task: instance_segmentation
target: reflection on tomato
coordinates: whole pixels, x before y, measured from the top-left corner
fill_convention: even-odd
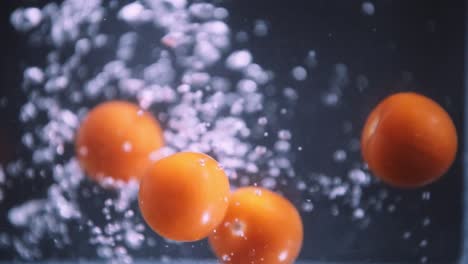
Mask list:
[[[372,111],[367,120],[363,130],[361,141],[362,154],[369,167],[374,174],[388,184],[399,187],[418,187],[431,183],[443,175],[454,161],[457,149],[457,136],[455,127],[450,117],[442,107],[430,99],[415,93],[398,93],[385,99]]]
[[[213,159],[205,154],[189,152],[181,152],[162,159],[156,162],[143,177],[140,184],[139,201],[141,212],[148,225],[157,233],[168,239],[178,241],[195,241],[207,237],[212,230],[221,223],[227,209],[230,189],[228,178],[219,164]]]
[[[150,164],[150,153],[158,149],[163,146],[163,139],[162,132],[158,123],[151,114],[142,110],[136,105],[127,102],[119,101],[104,102],[91,110],[82,122],[76,137],[76,152],[81,165],[90,177],[97,179],[105,176],[120,180],[127,181],[132,178],[139,178]]]
[[[293,263],[299,254],[302,245],[303,235],[303,228],[301,219],[299,214],[295,207],[287,200],[278,194],[262,188],[250,187],[237,189],[231,196],[227,213],[223,223],[213,231],[209,238],[210,245],[217,256],[222,263],[239,264],[250,264],[265,263],[269,264],[284,263]]]

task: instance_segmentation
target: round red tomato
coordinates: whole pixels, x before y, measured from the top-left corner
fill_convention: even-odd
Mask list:
[[[372,111],[367,120],[363,130],[361,141],[362,154],[370,169],[374,174],[388,184],[399,187],[419,187],[435,181],[445,173],[454,161],[457,150],[457,136],[455,127],[450,117],[442,107],[432,100],[419,94],[406,92],[395,94],[385,99]]]
[[[148,225],[157,233],[168,239],[178,241],[195,241],[205,238],[223,219],[228,206],[229,188],[229,181],[224,171],[216,161],[205,154],[189,152],[181,152],[159,160],[144,175],[140,184],[139,201],[141,212]]]
[[[281,196],[273,192],[266,189],[253,187],[239,188],[231,196],[227,212],[222,224],[213,231],[209,238],[210,245],[221,263],[238,264],[257,264],[261,263],[268,264],[289,264],[294,262],[298,255],[302,246],[303,234],[303,228],[301,218],[295,207],[287,200]]]
[[[149,113],[142,110],[136,105],[122,101],[111,101],[100,104],[91,110],[82,122],[77,134],[76,141],[76,153],[81,165],[90,177],[97,179],[104,177],[111,177],[115,179],[126,181],[133,178],[138,179],[151,163],[150,154],[163,146],[163,137],[161,129],[156,119]]]

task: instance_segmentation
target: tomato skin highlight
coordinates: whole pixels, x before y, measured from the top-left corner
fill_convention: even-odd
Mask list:
[[[263,188],[251,187],[246,187],[236,190],[231,196],[229,206],[223,223],[213,231],[209,238],[209,244],[221,263],[232,264],[238,264],[249,263],[253,264],[262,263],[274,264],[278,263],[293,263],[298,256],[302,246],[303,236],[303,227],[301,218],[295,207],[287,200],[281,196],[273,192]]]
[[[449,115],[442,107],[432,100],[416,93],[406,92],[391,95],[378,104],[370,114],[364,126],[361,139],[361,147],[363,158],[368,164],[371,171],[379,178],[390,185],[402,188],[414,188],[424,186],[437,180],[450,168],[456,156],[458,140],[455,126]]]
[[[138,200],[141,212],[147,224],[158,234],[170,240],[185,242],[201,240],[209,235],[211,231],[217,227],[223,219],[228,206],[230,188],[228,179],[225,173],[218,163],[209,156],[201,153],[187,152],[180,152],[160,160],[153,164],[141,180]]]
[[[128,181],[131,179],[139,179],[151,163],[150,156],[151,152],[156,151],[164,145],[163,134],[158,122],[151,114],[142,110],[136,105],[123,101],[108,101],[100,104],[91,110],[83,120],[77,133],[75,144],[75,151],[81,166],[92,179],[99,180],[103,177],[111,177],[117,180]]]

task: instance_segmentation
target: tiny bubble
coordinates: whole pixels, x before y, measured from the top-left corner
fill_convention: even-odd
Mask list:
[[[88,155],[88,151],[87,147],[83,146],[82,145],[79,149],[79,154],[82,156],[86,156]]]
[[[222,260],[225,261],[231,261],[231,257],[228,255],[226,254],[222,256]]]
[[[365,214],[363,209],[359,208],[358,207],[355,211],[354,209],[353,216],[353,217],[357,219],[361,219],[363,218]]]
[[[337,162],[342,162],[346,160],[347,156],[346,152],[343,150],[338,150],[334,152],[333,157],[334,161]]]
[[[402,238],[406,240],[409,239],[411,236],[411,232],[407,231],[405,232],[404,232],[402,237],[404,237]]]
[[[426,201],[430,200],[431,196],[431,193],[428,191],[426,191],[422,193],[422,200]]]
[[[375,7],[373,3],[369,1],[367,1],[362,3],[362,8],[361,6],[362,12],[366,15],[370,16],[374,15],[375,11]]]
[[[130,142],[126,141],[125,141],[122,146],[123,151],[126,152],[131,152],[132,150],[132,144]]]
[[[199,162],[202,167],[206,166],[206,160],[203,158],[202,157],[199,161]]]
[[[306,201],[302,203],[302,210],[305,212],[312,212],[314,208],[314,206],[312,202],[311,203],[310,199],[306,199]]]
[[[429,226],[431,222],[430,218],[426,217],[425,217],[422,222],[422,226],[427,227],[425,226]]]
[[[427,247],[428,243],[428,241],[426,240],[422,240],[419,244],[420,247],[423,248]]]
[[[268,122],[267,118],[265,117],[260,117],[258,120],[258,124],[262,126],[266,125]]]
[[[307,76],[307,72],[305,68],[301,66],[297,66],[293,68],[291,73],[293,77],[296,81],[302,81],[306,80]]]

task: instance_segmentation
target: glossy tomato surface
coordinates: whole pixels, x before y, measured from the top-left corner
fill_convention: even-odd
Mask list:
[[[442,107],[432,100],[424,96],[414,93],[398,93],[385,99],[371,112],[364,126],[361,141],[362,154],[369,167],[374,174],[388,184],[399,187],[420,187],[435,181],[445,173],[454,161],[457,150],[457,135],[455,127],[450,117]]]
[[[219,164],[208,155],[190,152],[181,152],[162,159],[156,162],[143,177],[140,185],[139,202],[141,212],[148,225],[158,234],[168,239],[178,241],[194,241],[202,239],[208,236],[212,230],[220,224],[224,217],[228,206],[228,199],[230,190],[228,178]]]
[[[249,263],[253,264],[262,263],[274,264],[279,263],[294,263],[302,247],[303,235],[303,228],[301,218],[297,210],[290,202],[280,195],[266,189],[254,187],[247,187],[236,190],[231,196],[229,207],[223,222],[219,227],[215,229],[209,238],[210,245],[221,263],[240,264]]]
[[[163,137],[161,129],[156,119],[149,113],[142,110],[136,105],[127,102],[119,101],[111,101],[100,104],[89,112],[82,122],[77,134],[75,146],[77,155],[81,165],[90,177],[97,179],[104,177],[111,177],[115,179],[126,181],[133,178],[138,179],[148,167],[150,164],[150,154],[163,146]]]

